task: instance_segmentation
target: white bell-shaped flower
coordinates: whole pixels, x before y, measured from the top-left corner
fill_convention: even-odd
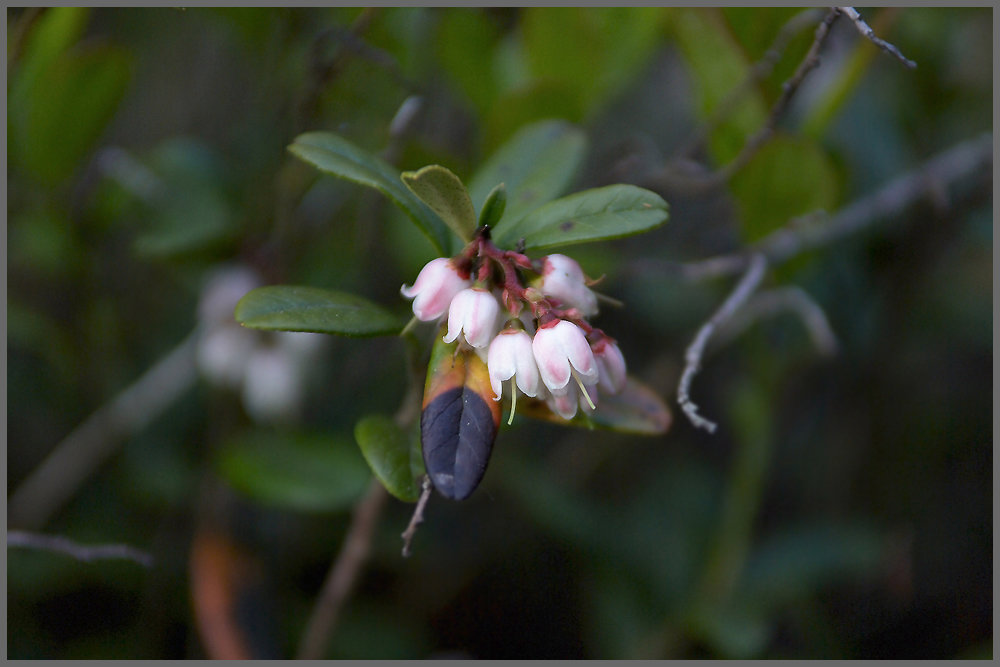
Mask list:
[[[487,363],[491,384],[495,394],[495,400],[500,400],[502,392],[502,383],[513,378],[513,383],[524,394],[531,397],[537,396],[540,385],[540,376],[533,354],[531,337],[524,330],[506,329],[498,334],[490,344]],[[514,390],[512,385],[512,395]]]
[[[545,296],[555,298],[563,308],[576,308],[586,317],[594,315],[598,312],[597,298],[593,291],[586,286],[586,278],[579,264],[570,257],[560,254],[551,254],[544,258],[540,284],[539,288]]]
[[[486,289],[474,287],[459,291],[452,300],[448,313],[448,330],[443,342],[453,343],[461,333],[472,348],[486,348],[497,334],[500,305],[496,298]]]
[[[450,259],[442,257],[432,260],[422,268],[413,286],[402,285],[401,292],[404,296],[414,299],[412,306],[414,314],[420,321],[431,321],[436,320],[448,312],[451,302],[457,294],[471,285],[473,281],[461,277]]]
[[[599,377],[599,372],[593,352],[582,330],[574,324],[565,320],[554,320],[541,326],[535,334],[532,346],[535,359],[543,382],[550,392],[556,393],[565,388],[575,376],[579,384],[590,385],[596,383]]]

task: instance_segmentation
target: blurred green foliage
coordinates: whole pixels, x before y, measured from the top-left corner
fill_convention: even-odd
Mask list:
[[[399,290],[437,252],[408,218],[377,192],[322,174],[286,151],[303,131],[333,132],[400,171],[441,163],[467,183],[477,212],[502,173],[504,156],[483,162],[512,138],[536,149],[542,181],[507,183],[507,217],[561,194],[623,182],[652,189],[670,203],[671,223],[644,235],[570,249],[590,275],[608,274],[600,289],[627,305],[604,309],[597,324],[619,339],[631,372],[672,401],[687,343],[731,287],[729,282],[685,283],[661,267],[733,250],[815,209],[836,210],[953,144],[992,130],[992,21],[988,8],[897,8],[862,12],[877,32],[919,63],[912,72],[862,39],[843,17],[770,143],[721,190],[697,194],[660,177],[666,165],[741,84],[797,9],[574,8],[7,9],[8,38],[8,497],[73,428],[140,376],[197,327],[200,289],[213,269],[235,263],[252,266],[268,284],[285,283],[359,294],[401,325],[409,316]],[[992,655],[992,198],[985,179],[948,188],[895,221],[792,260],[770,274],[768,286],[798,285],[824,309],[841,345],[833,362],[818,355],[795,316],[770,317],[709,357],[692,390],[702,412],[722,425],[711,437],[677,416],[667,435],[651,438],[521,420],[501,432],[481,489],[462,504],[433,498],[407,561],[398,552],[413,506],[391,499],[376,529],[372,553],[330,643],[329,658],[548,657],[950,658]],[[313,365],[301,417],[293,423],[259,424],[233,391],[200,381],[119,448],[41,529],[85,543],[124,542],[154,554],[150,571],[126,561],[79,562],[58,554],[11,548],[8,553],[8,658],[204,658],[190,591],[190,547],[207,524],[221,526],[265,572],[267,602],[247,611],[290,657],[370,473],[353,441],[359,418],[396,411],[406,391],[407,369],[401,340],[333,337]],[[813,22],[792,37],[772,73],[747,89],[688,160],[708,169],[726,163],[761,125],[812,40]],[[422,102],[407,132],[389,132],[401,104],[416,94]],[[528,137],[517,130],[544,119],[548,130]],[[411,441],[397,433],[401,465]]]

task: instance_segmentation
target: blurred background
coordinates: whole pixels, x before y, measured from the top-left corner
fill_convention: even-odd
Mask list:
[[[293,657],[324,578],[371,476],[352,435],[360,417],[395,412],[406,391],[406,355],[400,340],[261,334],[232,322],[234,300],[258,284],[293,283],[355,292],[406,318],[409,306],[398,292],[434,254],[431,244],[379,193],[317,173],[284,150],[304,130],[332,130],[405,170],[439,162],[465,179],[524,124],[553,117],[579,125],[589,138],[585,161],[571,191],[625,181],[657,191],[672,205],[670,222],[647,235],[568,250],[626,308],[603,311],[596,324],[620,341],[631,372],[655,388],[674,408],[673,427],[662,437],[641,437],[520,420],[500,433],[482,486],[464,503],[432,498],[408,560],[399,551],[412,506],[389,498],[377,524],[370,556],[328,642],[329,658],[992,658],[992,173],[928,183],[928,197],[856,234],[773,267],[764,286],[800,288],[824,312],[838,344],[834,355],[819,351],[795,313],[779,310],[708,353],[691,397],[720,428],[714,435],[693,428],[674,403],[685,347],[731,289],[736,277],[688,281],[670,267],[739,249],[805,213],[839,210],[946,149],[992,132],[992,9],[862,9],[874,31],[919,64],[912,71],[868,42],[841,16],[769,144],[728,182],[705,191],[684,184],[730,161],[760,126],[804,55],[825,12],[794,9],[567,8],[7,9],[7,528],[67,537],[81,544],[127,544],[152,556],[151,568],[127,559],[78,560],[49,550],[8,546],[7,647],[9,658],[202,658],[237,651],[268,657]]]

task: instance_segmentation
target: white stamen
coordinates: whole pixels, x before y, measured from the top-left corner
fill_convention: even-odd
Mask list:
[[[573,376],[579,386],[591,409],[595,411],[596,406],[590,397],[585,386],[580,379],[574,371]]]
[[[507,423],[511,426],[513,419],[515,413],[516,403],[517,388],[512,377],[511,382],[511,408],[509,418]]]

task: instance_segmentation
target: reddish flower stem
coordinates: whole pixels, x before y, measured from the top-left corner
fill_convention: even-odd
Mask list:
[[[488,228],[483,227],[453,261],[460,273],[470,276],[475,272],[480,282],[488,283],[494,264],[502,271],[503,277],[502,285],[504,305],[516,316],[520,311],[519,303],[527,303],[541,328],[554,320],[567,320],[580,327],[594,344],[603,340],[615,342],[601,330],[588,323],[576,308],[562,309],[556,300],[544,296],[536,289],[524,286],[517,269],[541,273],[541,269],[522,253],[498,248],[489,238]]]

